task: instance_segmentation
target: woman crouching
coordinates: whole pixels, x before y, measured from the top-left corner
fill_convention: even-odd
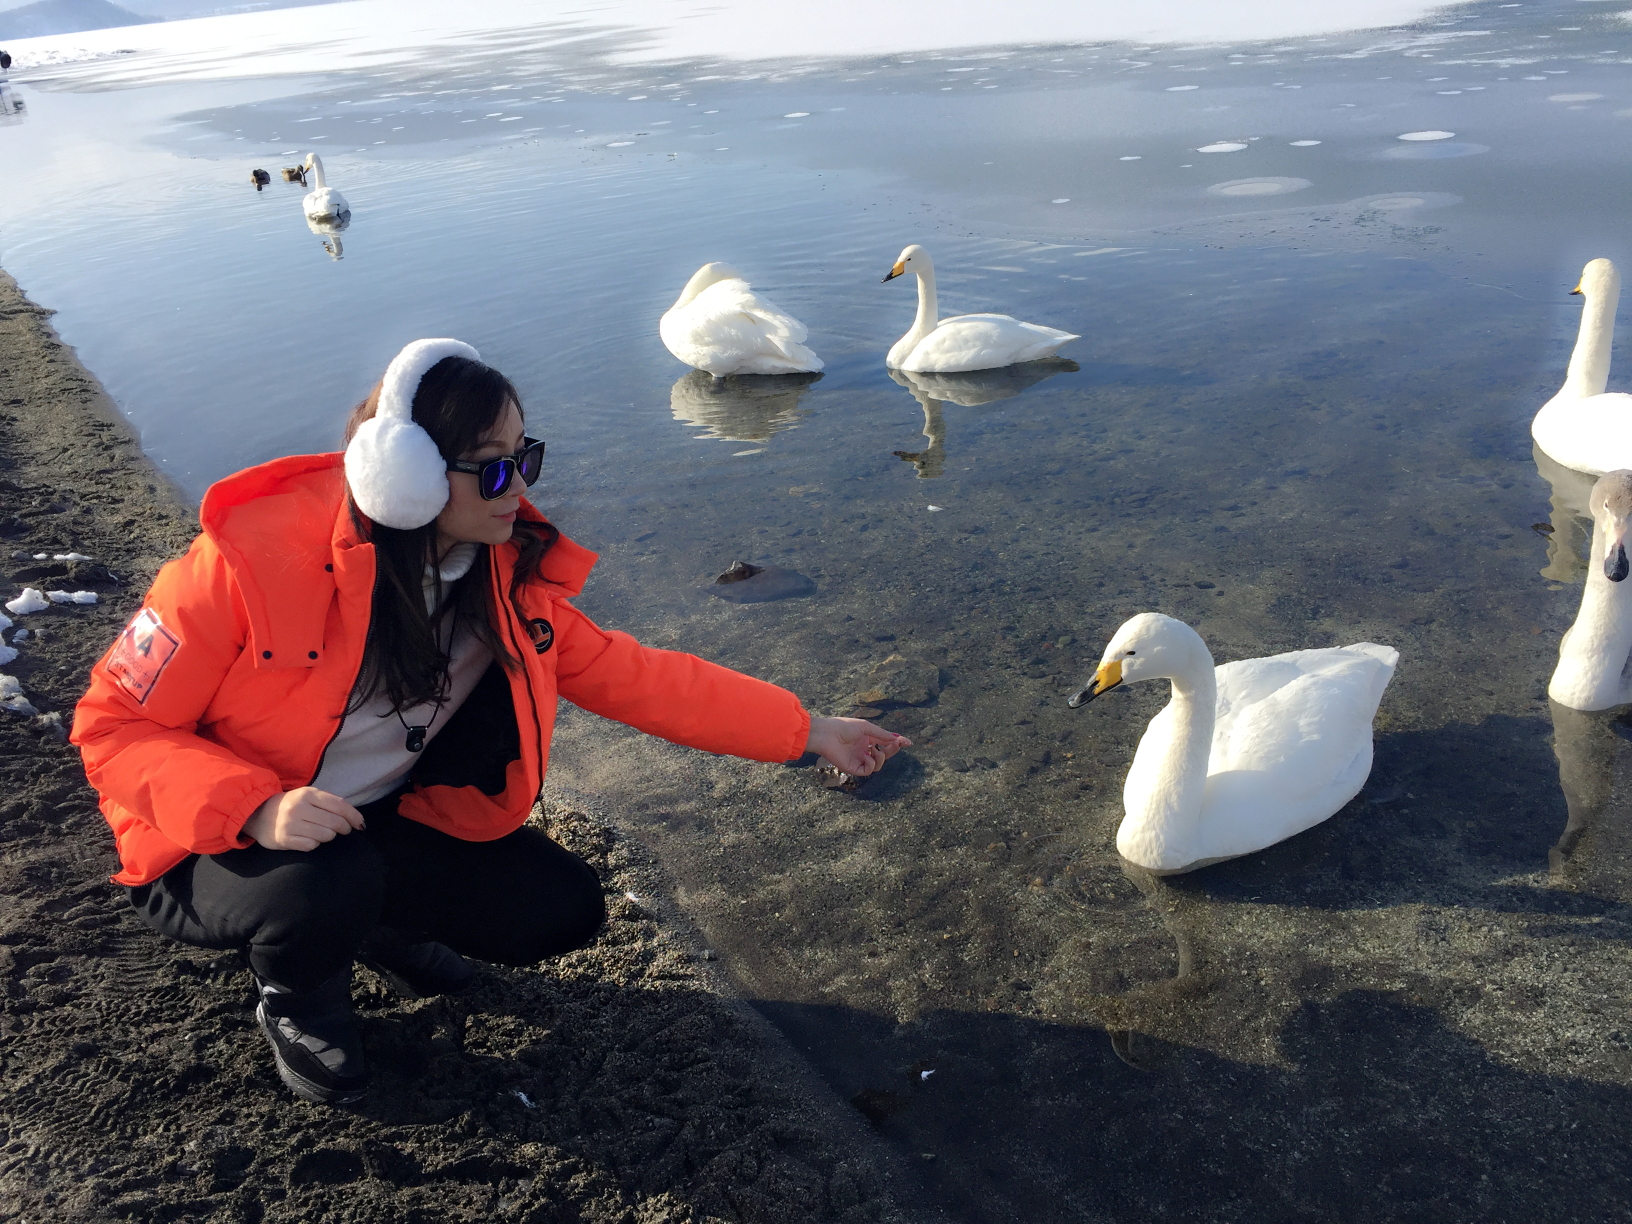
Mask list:
[[[348,1105],[365,1095],[368,1077],[349,990],[354,961],[370,967],[408,998],[461,991],[474,975],[465,957],[520,966],[585,945],[605,919],[600,885],[590,866],[525,822],[542,787],[558,697],[680,744],[772,763],[815,751],[848,774],[869,775],[909,740],[857,719],[812,718],[790,692],[686,654],[656,650],[596,625],[572,606],[596,556],[563,536],[522,498],[540,472],[545,443],[526,437],[516,389],[457,340],[423,340],[405,347],[349,421],[345,453],[281,458],[227,478],[208,489],[199,512],[203,530],[186,555],[162,568],[139,611],[95,669],[72,732],[119,846],[122,883],[143,920],[168,937],[208,949],[245,949],[259,990],[257,1015],[286,1086],[308,1101]]]

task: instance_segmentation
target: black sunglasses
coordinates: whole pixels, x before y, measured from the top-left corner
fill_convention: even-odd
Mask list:
[[[448,461],[447,471],[469,473],[477,476],[480,495],[484,500],[495,500],[505,495],[515,476],[519,474],[525,485],[531,487],[539,478],[546,446],[544,441],[524,437],[524,447],[517,452],[481,461]]]

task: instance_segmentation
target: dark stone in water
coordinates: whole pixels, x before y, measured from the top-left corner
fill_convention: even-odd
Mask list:
[[[711,595],[731,602],[742,603],[765,602],[788,598],[804,597],[815,593],[817,584],[809,577],[795,571],[772,565],[756,566],[737,561],[707,589]]]

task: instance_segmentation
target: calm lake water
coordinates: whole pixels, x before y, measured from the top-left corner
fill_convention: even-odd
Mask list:
[[[1527,422],[1561,381],[1580,308],[1567,292],[1592,256],[1626,264],[1632,24],[1596,0],[1449,7],[1408,28],[1253,43],[1049,45],[792,61],[619,61],[613,41],[498,34],[357,70],[263,77],[247,53],[180,68],[136,55],[13,72],[23,109],[0,127],[8,174],[0,262],[44,306],[185,490],[274,455],[334,446],[340,420],[406,338],[456,334],[517,381],[551,457],[538,504],[603,561],[580,604],[602,622],[787,684],[819,712],[848,713],[898,653],[940,690],[877,716],[918,744],[854,794],[819,789],[808,772],[700,756],[579,713],[563,719],[551,793],[596,804],[657,848],[678,882],[677,904],[746,992],[897,1150],[920,1206],[956,1221],[1632,1219],[1622,1119],[1632,1104],[1626,746],[1613,717],[1550,709],[1544,686],[1580,593],[1580,483],[1536,466]],[[1123,866],[1113,847],[1126,764],[1166,691],[1142,685],[1075,712],[1063,703],[1123,618],[1153,608],[1195,624],[1220,660],[1367,639],[1399,649],[1367,791],[1329,823],[1261,855],[1163,881]],[[795,386],[692,378],[659,344],[655,322],[697,265],[725,259],[809,327],[826,375]],[[936,255],[945,313],[992,308],[1080,333],[1060,366],[904,386],[881,360],[913,315],[912,286],[878,280],[914,240]],[[279,169],[316,148],[355,212],[340,241],[310,232]],[[814,595],[751,605],[711,599],[707,584],[735,559],[791,567],[815,580]]]

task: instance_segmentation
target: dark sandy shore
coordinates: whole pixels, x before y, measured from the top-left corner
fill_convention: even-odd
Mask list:
[[[253,1020],[244,962],[166,943],[141,926],[107,876],[115,868],[112,844],[63,728],[92,663],[134,608],[157,566],[184,548],[197,526],[192,510],[154,471],[104,393],[8,277],[0,279],[0,602],[27,586],[100,591],[96,607],[59,607],[18,620],[30,632],[10,666],[39,715],[0,713],[0,1219],[40,1224],[74,1221],[442,1221],[609,1222],[904,1220],[888,1158],[856,1114],[826,1093],[759,1017],[730,995],[695,934],[665,908],[669,887],[652,861],[593,812],[556,808],[534,817],[601,872],[612,917],[595,945],[534,972],[484,967],[477,990],[457,999],[400,1003],[363,970],[356,990],[377,1075],[374,1095],[355,1112],[313,1108],[283,1091]],[[37,562],[33,554],[86,553],[91,562]]]

